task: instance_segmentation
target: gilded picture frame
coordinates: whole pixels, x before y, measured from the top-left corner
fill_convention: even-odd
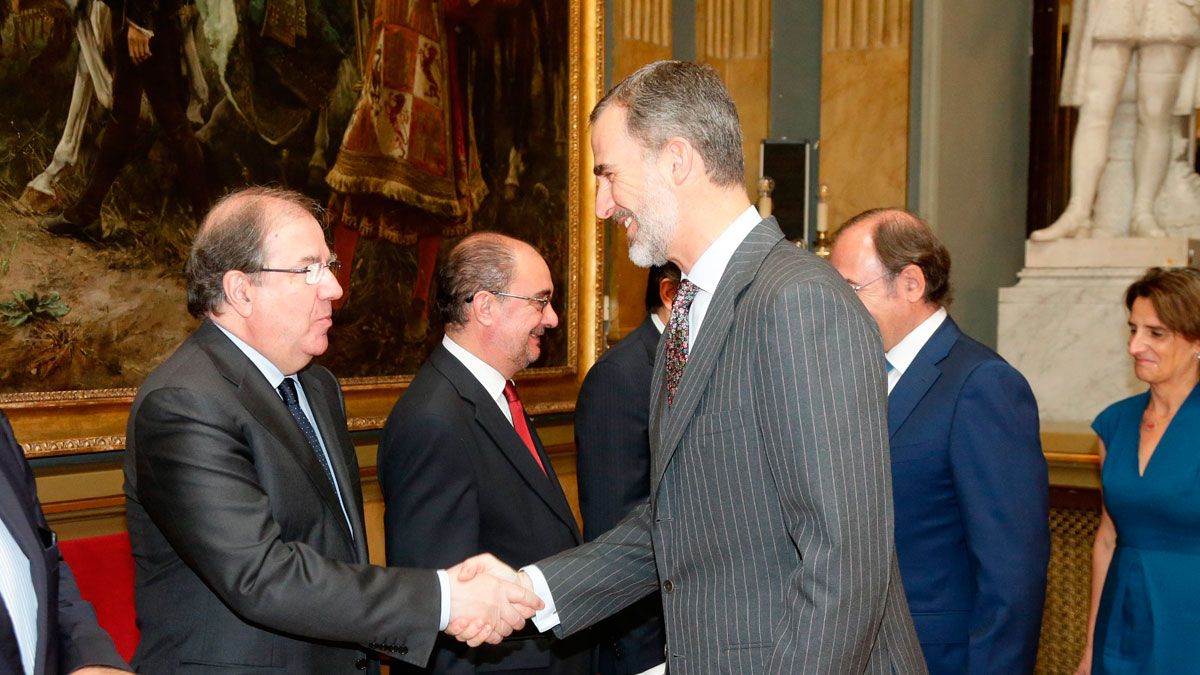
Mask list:
[[[565,299],[559,328],[566,335],[566,364],[553,367],[530,368],[518,377],[531,415],[572,412],[582,376],[594,361],[602,345],[603,231],[594,215],[595,187],[590,149],[586,135],[588,115],[598,99],[603,82],[603,0],[570,0],[568,26],[569,66],[567,101],[568,148],[568,215],[569,231],[565,288],[555,290]],[[7,413],[28,457],[37,458],[105,452],[123,449],[129,408],[137,387],[19,392],[0,394],[0,407]],[[350,431],[367,431],[381,428],[391,408],[410,382],[413,374],[342,378]]]

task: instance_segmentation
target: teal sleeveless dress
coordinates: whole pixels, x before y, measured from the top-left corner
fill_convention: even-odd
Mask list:
[[[1200,386],[1195,387],[1171,421],[1141,477],[1138,473],[1138,447],[1140,420],[1150,397],[1148,392],[1117,402],[1101,412],[1092,425],[1107,450],[1102,476],[1104,502],[1117,531],[1117,544],[1103,587],[1094,634],[1093,673],[1116,674],[1187,673],[1200,671]]]

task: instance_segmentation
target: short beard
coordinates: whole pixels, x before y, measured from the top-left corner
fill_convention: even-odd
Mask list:
[[[629,249],[630,260],[639,267],[647,268],[668,263],[668,247],[677,230],[679,222],[679,203],[666,182],[651,167],[647,167],[648,172],[647,191],[634,217],[637,223],[637,231],[636,238],[630,240]]]

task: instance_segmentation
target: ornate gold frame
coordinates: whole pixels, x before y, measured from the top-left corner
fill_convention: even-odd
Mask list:
[[[603,82],[603,0],[570,0],[569,49],[571,68],[569,86],[569,183],[570,268],[567,292],[568,365],[562,367],[537,369],[522,374],[522,392],[532,415],[572,411],[581,378],[596,358],[602,343],[603,232],[594,216],[595,187],[590,146],[585,139],[587,117],[597,101]],[[0,395],[0,402],[29,458],[123,450],[129,408],[137,389],[112,389],[33,392]],[[351,378],[342,381],[351,431],[381,428],[391,407],[410,382],[412,376]]]

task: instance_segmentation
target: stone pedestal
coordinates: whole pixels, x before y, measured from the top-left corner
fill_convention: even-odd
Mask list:
[[[1042,421],[1087,424],[1110,403],[1147,389],[1133,374],[1131,361],[1126,351],[1127,314],[1122,297],[1127,286],[1152,266],[1196,266],[1200,240],[1180,239],[1119,238],[1115,239],[1073,239],[1026,243],[1026,265],[1016,286],[999,289],[998,352],[1027,377],[1037,398]]]

